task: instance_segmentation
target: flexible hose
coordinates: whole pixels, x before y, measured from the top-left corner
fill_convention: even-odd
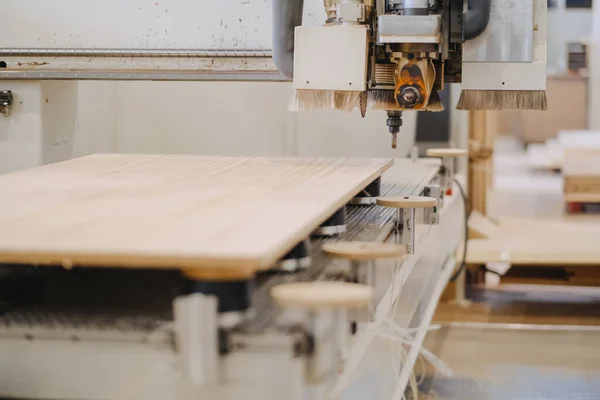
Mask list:
[[[468,0],[468,9],[463,15],[463,25],[464,39],[465,41],[474,39],[481,35],[486,29],[489,23],[490,19],[492,0]]]
[[[272,24],[273,60],[280,73],[289,79],[293,79],[294,69],[294,54],[295,28],[302,24],[304,0],[272,0]]]
[[[450,279],[450,282],[455,282],[465,269],[466,267],[466,262],[468,246],[468,221],[472,210],[469,204],[466,193],[463,187],[458,180],[454,177],[454,181],[457,185],[461,194],[463,200],[464,206],[464,227],[465,235],[464,240],[462,260],[461,264],[459,268]]]

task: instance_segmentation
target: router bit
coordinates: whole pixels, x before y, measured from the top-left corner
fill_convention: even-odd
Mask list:
[[[387,111],[388,118],[387,121],[387,126],[389,127],[389,131],[392,135],[392,148],[395,149],[397,148],[397,135],[399,132],[403,122],[402,119],[402,111]]]

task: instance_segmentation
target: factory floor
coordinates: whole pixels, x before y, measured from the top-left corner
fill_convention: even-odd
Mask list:
[[[447,304],[441,305],[434,319],[442,328],[428,334],[424,346],[451,367],[455,371],[452,377],[443,377],[430,371],[420,386],[422,394],[419,399],[472,399],[477,400],[494,399],[506,399],[577,400],[600,399],[600,288],[572,288],[515,285],[498,289],[474,289],[470,291],[473,302],[468,306]]]
[[[422,375],[423,363],[417,363],[417,374],[426,376],[420,386],[420,399],[461,400],[516,399],[531,400],[600,400],[600,287],[549,286],[505,284],[498,287],[468,287],[469,302],[465,304],[441,303],[433,320],[442,328],[428,333],[424,346],[447,364],[455,373],[451,376],[440,376],[430,365]],[[494,148],[494,185],[488,193],[488,215],[494,218],[515,217],[551,220],[560,220],[573,217],[564,215],[563,183],[560,174],[529,168],[527,156],[521,144],[511,137],[499,137]]]

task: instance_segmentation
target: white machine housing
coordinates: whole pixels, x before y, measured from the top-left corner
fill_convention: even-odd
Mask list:
[[[463,54],[463,69],[462,86],[464,90],[546,90],[546,70],[547,2],[543,0],[514,1],[500,0],[493,0],[489,25],[485,32],[480,37],[465,43]]]
[[[434,90],[442,90],[444,82],[462,82],[463,90],[482,90],[515,91],[546,90],[546,14],[547,6],[545,0],[492,0],[489,22],[483,33],[474,39],[457,41],[452,35],[452,30],[456,23],[451,9],[445,8],[450,2],[433,2],[438,8],[432,8],[429,1],[429,14],[415,15],[403,14],[392,1],[375,0],[373,15],[378,14],[370,20],[363,15],[363,20],[332,23],[329,19],[322,28],[296,27],[294,85],[295,89],[362,91],[367,90],[394,90],[393,69],[385,68],[386,63],[394,63],[407,57],[429,58],[441,66],[437,72],[444,75]],[[364,34],[356,32],[361,27],[367,30],[369,48],[364,60],[359,59],[364,53]],[[355,4],[364,2],[352,0],[337,0],[338,8],[347,3]],[[406,7],[419,1],[401,2]],[[356,82],[357,77],[365,75],[363,82]],[[453,52],[457,52],[463,56],[452,56]],[[366,63],[369,67],[365,72],[363,67]]]
[[[318,28],[320,27],[298,27],[295,31],[294,89],[323,90],[363,91],[367,90],[368,64],[368,31],[366,26],[362,25],[353,26]]]

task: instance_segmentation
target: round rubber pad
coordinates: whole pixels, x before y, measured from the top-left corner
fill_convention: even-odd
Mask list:
[[[414,208],[429,208],[433,207],[437,205],[437,201],[435,198],[419,196],[406,196],[404,197],[381,197],[377,199],[377,204],[381,206],[395,208],[401,208],[405,209]]]
[[[323,252],[330,257],[351,260],[357,260],[368,261],[380,259],[401,258],[406,256],[406,247],[402,245],[388,243],[366,242],[345,242],[335,242],[325,243],[322,247]]]
[[[442,148],[436,149],[428,149],[426,153],[428,157],[460,157],[468,155],[468,151],[464,149]]]
[[[368,285],[340,282],[304,282],[278,285],[272,288],[270,293],[275,302],[281,306],[291,308],[317,309],[328,308],[351,309],[362,308],[368,306],[373,296],[373,289]]]

